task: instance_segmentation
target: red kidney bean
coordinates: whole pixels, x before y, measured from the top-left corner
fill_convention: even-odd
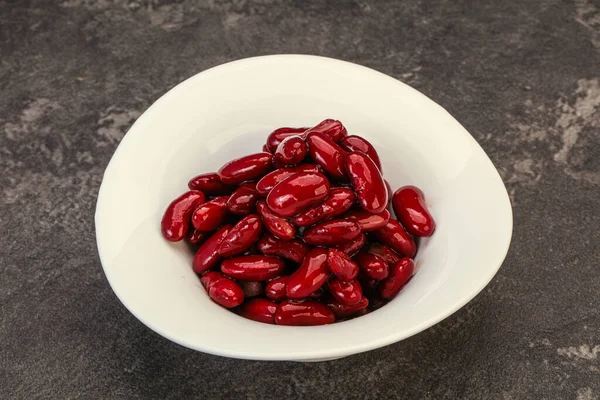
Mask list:
[[[366,235],[363,232],[353,239],[337,246],[337,249],[351,256],[353,255],[366,245],[367,239]]]
[[[309,294],[308,299],[310,299],[317,300],[322,298],[326,293],[323,289],[323,287],[322,287],[318,289],[310,295]]]
[[[244,292],[237,283],[230,279],[224,278],[215,281],[209,286],[208,293],[210,298],[218,304],[226,308],[231,308],[236,307],[243,303],[244,299]]]
[[[258,296],[262,294],[263,292],[263,285],[261,282],[253,281],[241,281],[237,283],[239,284],[239,285],[242,289],[244,293],[245,298],[250,298]]]
[[[264,323],[275,324],[274,318],[277,308],[277,304],[273,302],[263,298],[258,298],[254,299],[251,299],[245,302],[242,306],[240,310],[240,315],[248,319]]]
[[[272,154],[263,152],[250,155],[233,160],[227,163],[219,169],[218,173],[222,182],[226,184],[238,185],[245,181],[260,179],[272,169]]]
[[[358,263],[363,274],[367,277],[374,280],[381,280],[387,278],[389,273],[389,266],[384,260],[377,256],[369,253],[360,252],[352,259]]]
[[[260,255],[250,255],[231,258],[224,260],[221,264],[221,272],[226,275],[238,280],[259,281],[267,280],[275,277],[281,274],[285,267],[284,261],[276,257]]]
[[[415,186],[405,186],[398,189],[394,194],[392,198],[392,205],[397,218],[406,229],[410,233],[416,236],[431,236],[435,229],[435,223],[425,204],[423,192]]]
[[[297,226],[307,226],[312,225],[320,221],[334,217],[342,214],[351,208],[355,200],[355,196],[352,190],[344,188],[337,188],[330,190],[327,198],[322,202],[300,213],[293,217],[292,222]]]
[[[395,251],[407,257],[414,257],[416,250],[416,245],[413,239],[404,229],[398,221],[390,219],[385,226],[373,232],[374,237]]]
[[[356,221],[360,227],[361,231],[366,232],[376,230],[386,225],[390,218],[390,212],[385,208],[384,210],[380,212],[375,214],[367,212],[363,210],[352,210],[345,214],[344,217]]]
[[[196,253],[193,260],[193,269],[195,273],[199,274],[212,268],[217,265],[221,258],[218,253],[218,249],[221,242],[227,235],[232,225],[225,225],[216,232],[202,244]]]
[[[326,197],[329,190],[329,182],[326,177],[319,173],[297,173],[276,185],[269,193],[266,200],[268,207],[276,214],[285,217],[291,216],[314,204],[318,203]]]
[[[306,172],[319,173],[320,171],[319,167],[315,165],[311,164],[302,164],[297,166],[282,168],[278,169],[269,173],[259,180],[256,186],[257,191],[262,195],[267,195],[277,184],[290,177],[298,173],[302,172]]]
[[[286,219],[278,216],[271,211],[268,207],[265,200],[262,199],[257,202],[256,208],[258,213],[262,218],[263,223],[266,229],[276,237],[283,240],[292,240],[296,233],[296,230],[292,223]]]
[[[355,151],[356,152],[362,152],[369,156],[369,157],[375,164],[381,173],[383,172],[381,164],[380,159],[373,145],[365,139],[359,136],[354,135],[343,138],[339,144],[345,150],[349,152]]]
[[[216,196],[229,195],[234,191],[236,187],[231,185],[227,185],[222,183],[217,173],[206,173],[197,176],[191,179],[188,183],[188,187],[193,190],[198,190],[202,191],[205,195],[210,196]]]
[[[286,296],[286,283],[290,276],[282,276],[273,279],[266,284],[265,291],[265,295],[270,299],[278,302],[284,300]]]
[[[163,236],[169,241],[176,242],[183,239],[188,231],[190,216],[195,209],[206,200],[203,192],[195,190],[191,190],[178,197],[169,204],[161,220],[161,228]]]
[[[262,152],[271,153],[272,155],[272,153],[269,149],[267,145],[265,145],[267,144],[263,145],[262,150]]]
[[[207,232],[198,231],[198,230],[194,228],[189,232],[188,237],[188,242],[194,245],[198,245],[206,241],[211,235],[211,233]]]
[[[291,136],[281,141],[273,155],[273,163],[278,168],[285,166],[298,164],[304,160],[308,152],[308,149],[306,143],[302,137],[298,136]]]
[[[193,212],[191,220],[194,227],[198,230],[205,232],[213,231],[220,227],[223,224],[228,213],[227,203],[228,197],[226,196],[220,196],[222,197],[217,197],[201,205]]]
[[[333,141],[330,137],[325,134],[317,132],[312,132],[307,135],[306,142],[311,156],[317,164],[321,166],[325,172],[329,174],[333,178],[337,180],[344,180],[347,178],[344,164],[346,155],[343,149]]]
[[[245,183],[233,192],[227,201],[228,210],[232,213],[238,215],[247,215],[254,211],[255,206],[260,196],[256,188],[256,183]]]
[[[288,279],[286,285],[286,296],[291,299],[304,299],[319,289],[327,280],[330,274],[327,264],[327,250],[320,248],[314,248],[307,253],[301,265]]]
[[[285,127],[274,130],[267,138],[266,146],[270,153],[274,153],[279,145],[285,138],[302,134],[308,129],[308,127],[298,128]]]
[[[319,246],[335,246],[351,240],[360,234],[360,227],[355,221],[344,219],[334,219],[332,220],[324,221],[307,229],[303,235],[305,242],[310,245]]]
[[[362,297],[359,302],[353,305],[346,305],[342,304],[335,300],[330,300],[332,301],[327,302],[327,306],[332,310],[337,318],[344,318],[352,315],[360,311],[365,309],[369,304],[368,298]]]
[[[380,213],[388,206],[388,194],[380,172],[375,164],[366,154],[359,152],[349,152],[346,157],[346,169],[355,191],[360,204],[363,209],[371,213]]]
[[[305,301],[300,303],[288,301],[284,301],[278,305],[275,315],[275,322],[279,325],[302,326],[312,326],[329,324],[335,322],[335,316],[332,310],[325,305],[315,301]]]
[[[347,131],[340,121],[331,119],[325,119],[317,125],[315,127],[311,128],[304,133],[305,138],[310,132],[317,132],[322,133],[328,135],[335,143],[339,142],[347,135]]]
[[[412,277],[414,272],[414,261],[410,258],[402,258],[399,262],[394,265],[391,269],[389,277],[383,281],[380,287],[380,293],[383,298],[388,300],[394,298],[402,288]]]
[[[208,271],[202,275],[200,279],[201,283],[206,290],[208,291],[208,290],[212,284],[218,280],[223,279],[225,279],[224,275],[221,273],[217,271]]]
[[[268,234],[264,234],[257,243],[258,250],[262,253],[266,255],[278,256],[292,261],[300,264],[308,251],[308,247],[301,241],[296,239],[292,240],[282,240]]]
[[[262,231],[262,224],[259,216],[255,214],[250,214],[241,220],[231,229],[226,237],[221,242],[218,249],[219,255],[222,257],[229,257],[240,254],[251,248],[253,244],[257,242]]]
[[[375,255],[381,258],[385,263],[389,265],[393,265],[398,262],[402,258],[398,254],[388,247],[380,243],[372,243],[368,246],[367,251],[369,253]]]
[[[335,298],[339,302],[344,305],[354,305],[360,302],[363,296],[362,291],[360,284],[356,279],[349,281],[343,281],[338,278],[335,278],[327,282],[327,287],[329,291]]]
[[[359,267],[355,262],[351,260],[349,256],[344,252],[334,248],[328,250],[327,262],[329,270],[336,276],[340,279],[345,281],[349,281],[355,279],[359,271]]]

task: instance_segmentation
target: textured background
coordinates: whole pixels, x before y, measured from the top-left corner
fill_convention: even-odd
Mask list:
[[[0,0],[0,397],[10,399],[54,398],[165,399],[189,397],[214,398],[336,398],[599,399],[600,390],[600,0],[488,1],[246,1],[74,0],[58,1]],[[202,70],[237,58],[276,53],[309,53],[339,58],[369,66],[406,82],[447,108],[475,137],[496,164],[513,200],[515,223],[512,248],[497,277],[474,301],[440,324],[401,343],[329,363],[307,364],[239,361],[193,352],[167,341],[143,326],[115,298],[103,274],[96,251],[93,223],[95,200],[105,166],[129,126],[151,103],[177,83]]]

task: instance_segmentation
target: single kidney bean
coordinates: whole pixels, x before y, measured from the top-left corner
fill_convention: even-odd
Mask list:
[[[221,242],[227,235],[231,229],[231,225],[226,225],[222,227],[205,241],[200,247],[196,253],[193,260],[193,269],[195,273],[199,274],[212,268],[217,265],[221,258],[218,253],[218,249]]]
[[[224,184],[238,185],[245,181],[260,179],[272,169],[272,155],[269,153],[262,152],[235,159],[227,163],[219,169],[218,173],[221,180]]]
[[[263,292],[263,285],[261,282],[255,281],[241,281],[237,283],[239,284],[239,285],[242,289],[244,293],[245,298],[250,298],[258,296],[262,294]]]
[[[349,281],[343,281],[338,278],[335,278],[327,282],[327,287],[329,291],[335,298],[339,302],[344,305],[354,305],[360,302],[363,296],[362,291],[361,285],[356,279]]]
[[[329,182],[326,177],[319,173],[297,173],[276,185],[269,193],[266,200],[268,207],[276,214],[285,217],[291,216],[314,204],[318,203],[326,197],[329,191]]]
[[[356,152],[362,152],[368,155],[375,164],[381,173],[383,172],[381,164],[380,159],[373,145],[365,139],[359,136],[353,135],[342,138],[339,144],[345,150],[349,152],[355,151]]]
[[[304,299],[319,289],[327,280],[330,275],[330,272],[327,266],[327,250],[320,248],[314,248],[307,253],[301,265],[289,278],[286,283],[286,296],[291,299]]]
[[[329,324],[335,322],[335,316],[332,310],[325,305],[315,301],[305,301],[300,303],[288,301],[284,301],[278,305],[275,315],[275,322],[279,325],[302,326],[312,326]]]
[[[368,298],[362,297],[359,302],[353,305],[345,305],[335,300],[328,301],[327,305],[334,313],[337,318],[344,318],[352,315],[360,311],[365,309],[369,304]]]
[[[240,309],[240,315],[248,319],[264,323],[275,324],[274,318],[277,308],[277,304],[273,302],[263,298],[257,298],[255,299],[251,299],[245,302]]]
[[[346,154],[342,148],[333,141],[330,137],[325,134],[317,132],[312,132],[307,135],[306,142],[311,156],[317,164],[321,166],[325,172],[329,174],[333,178],[337,180],[345,180],[347,176],[346,175],[344,163]]]
[[[275,278],[268,282],[265,288],[265,295],[270,299],[278,302],[284,300],[286,296],[286,283],[290,276],[281,276],[276,278]]]
[[[275,130],[270,134],[267,139],[266,146],[269,152],[274,153],[279,145],[285,138],[302,134],[308,129],[307,127],[299,128],[284,127]]]
[[[412,277],[414,272],[414,261],[410,258],[402,258],[399,262],[394,265],[391,269],[389,277],[383,281],[380,287],[380,293],[383,298],[388,300],[394,298],[402,288]]]
[[[193,228],[188,234],[188,239],[189,243],[194,245],[198,245],[206,241],[211,235],[211,233],[207,232],[198,231],[197,229]]]
[[[270,279],[281,274],[285,267],[284,261],[276,257],[260,255],[250,255],[231,258],[224,260],[221,264],[221,272],[226,275],[238,280],[257,281],[262,281]]]
[[[304,133],[305,138],[310,132],[317,132],[325,134],[329,136],[334,142],[338,143],[347,135],[347,131],[340,121],[331,119],[325,119],[317,125],[315,127],[311,128]]]
[[[359,269],[358,265],[353,261],[350,258],[346,253],[337,249],[333,248],[328,251],[327,263],[329,270],[336,276],[340,279],[345,281],[349,281],[354,279],[358,275]]]
[[[366,245],[367,239],[366,235],[363,232],[353,239],[337,246],[337,249],[351,256],[358,252],[362,248]]]
[[[165,212],[161,221],[161,228],[163,236],[169,241],[176,242],[183,239],[188,231],[190,216],[197,207],[205,201],[205,196],[203,192],[196,190],[190,190],[177,198],[170,203]]]
[[[206,173],[197,176],[191,179],[188,183],[188,187],[193,190],[198,190],[202,191],[205,195],[210,196],[216,196],[229,195],[234,191],[236,187],[231,185],[227,185],[222,183],[217,173]]]
[[[208,293],[210,298],[218,304],[226,308],[231,308],[236,307],[243,303],[244,299],[244,292],[238,284],[231,279],[223,278],[215,281],[209,286]]]
[[[393,265],[398,262],[402,258],[398,254],[388,247],[380,243],[372,243],[368,246],[367,251],[369,253],[375,255],[381,258],[385,263],[389,265]]]
[[[397,218],[402,224],[408,232],[416,236],[431,236],[435,229],[435,223],[425,204],[423,192],[415,186],[405,186],[398,189],[394,194],[392,198],[392,205]]]
[[[335,219],[322,222],[307,229],[303,235],[305,242],[310,245],[317,246],[335,246],[353,239],[361,233],[359,225],[354,221],[346,219]]]
[[[225,279],[224,275],[221,273],[217,271],[208,271],[202,275],[200,279],[201,283],[208,293],[208,290],[212,284],[218,280],[223,279]]]
[[[319,173],[320,171],[319,167],[315,165],[311,164],[303,164],[295,166],[278,169],[269,173],[259,180],[256,186],[257,191],[262,195],[266,195],[279,183],[295,174],[302,172],[306,172]]]
[[[380,172],[375,164],[366,154],[359,152],[349,152],[346,157],[346,169],[355,191],[360,204],[363,209],[371,213],[380,213],[388,206],[388,194]]]
[[[292,261],[300,264],[308,251],[308,246],[301,241],[296,239],[292,240],[284,240],[274,237],[273,235],[265,234],[260,239],[257,244],[258,250],[262,253],[266,255],[278,256]]]
[[[262,199],[257,202],[256,208],[258,213],[262,218],[263,223],[267,230],[273,234],[276,237],[283,240],[292,240],[296,233],[296,230],[292,223],[286,219],[278,216],[271,211],[268,207],[265,200]]]
[[[353,258],[355,262],[357,262],[363,274],[367,277],[374,280],[381,280],[387,278],[389,274],[389,266],[384,260],[377,256],[369,253],[360,252]]]
[[[222,197],[217,197],[203,204],[196,208],[192,215],[192,225],[198,230],[205,232],[213,231],[220,227],[223,224],[228,213],[227,203],[228,197],[226,196],[220,196]]]
[[[414,257],[416,250],[416,245],[413,239],[405,230],[399,222],[391,218],[385,226],[373,232],[376,239],[388,246],[395,251],[407,257]]]
[[[281,141],[273,155],[273,164],[278,168],[285,166],[298,164],[304,160],[308,152],[308,149],[306,143],[302,137],[298,136],[291,136]]]
[[[390,218],[390,212],[385,208],[384,210],[380,212],[375,214],[367,212],[363,210],[352,210],[345,214],[344,217],[356,221],[360,227],[361,231],[366,232],[376,230],[386,225]]]
[[[260,196],[256,188],[256,183],[245,183],[233,192],[227,201],[228,210],[232,213],[238,215],[247,215],[254,211],[255,206]]]
[[[292,222],[297,226],[307,226],[312,225],[320,221],[334,217],[342,214],[351,208],[355,200],[355,196],[352,190],[344,188],[336,188],[329,191],[328,196],[324,201],[300,213],[293,217]]]
[[[218,249],[219,255],[222,257],[229,257],[240,254],[251,248],[253,244],[257,242],[262,231],[262,224],[259,216],[255,214],[250,214],[241,220],[231,229],[226,237],[221,242]]]

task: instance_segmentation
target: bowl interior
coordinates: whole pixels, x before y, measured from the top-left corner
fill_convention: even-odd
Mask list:
[[[492,163],[471,136],[443,109],[421,94],[398,81],[370,69],[341,61],[311,56],[268,56],[236,61],[201,73],[177,86],[160,99],[139,118],[120,144],[106,171],[99,195],[96,216],[97,241],[103,266],[112,288],[126,307],[145,324],[160,334],[187,347],[219,355],[253,359],[315,359],[342,356],[379,347],[415,334],[449,315],[474,297],[491,279],[501,264],[507,251],[512,231],[512,213],[506,190]],[[268,133],[279,126],[311,126],[326,118],[340,119],[351,134],[362,135],[374,144],[381,157],[384,175],[395,189],[401,185],[414,184],[422,188],[437,224],[435,236],[422,241],[417,259],[418,273],[396,299],[382,309],[354,320],[322,327],[284,327],[261,324],[241,318],[211,302],[191,268],[192,255],[184,243],[167,243],[160,234],[160,218],[169,202],[187,189],[187,181],[196,174],[215,171],[227,160],[260,151]]]

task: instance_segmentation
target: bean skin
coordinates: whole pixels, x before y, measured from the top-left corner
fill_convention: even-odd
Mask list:
[[[237,283],[230,279],[224,278],[216,281],[211,284],[208,290],[209,297],[218,304],[226,308],[232,308],[238,306],[244,302],[244,292]]]
[[[235,159],[227,163],[220,168],[218,172],[221,182],[231,185],[239,185],[245,181],[258,180],[268,173],[272,168],[272,154],[262,152]]]
[[[240,315],[248,319],[264,323],[275,324],[274,318],[277,308],[278,304],[263,298],[257,298],[255,299],[251,299],[245,302],[242,306],[240,310]]]
[[[238,215],[247,215],[253,212],[260,196],[256,188],[256,183],[244,183],[230,195],[227,201],[227,205],[229,212]]]
[[[274,153],[279,145],[285,138],[302,134],[308,129],[310,129],[306,127],[302,128],[296,128],[285,127],[274,130],[268,137],[266,144],[267,149],[270,153]]]
[[[367,241],[367,237],[363,232],[353,239],[337,246],[337,249],[345,253],[350,256],[355,254],[366,245]]]
[[[292,223],[286,219],[274,214],[268,207],[265,200],[262,199],[257,202],[256,208],[258,213],[262,218],[263,223],[266,229],[276,237],[283,240],[292,240],[296,233],[296,229]]]
[[[290,240],[282,240],[275,237],[273,235],[265,234],[260,239],[257,244],[258,250],[262,253],[266,255],[278,256],[292,261],[300,264],[308,251],[308,246],[301,241],[296,239]]]
[[[373,232],[374,237],[398,253],[411,258],[416,254],[416,245],[413,239],[404,229],[398,221],[390,219],[385,226]]]
[[[358,275],[359,269],[358,265],[345,253],[337,249],[331,248],[328,252],[327,262],[329,270],[337,277],[342,280],[347,281],[353,280]]]
[[[327,198],[322,202],[300,213],[293,217],[292,221],[294,225],[302,227],[312,225],[320,221],[335,217],[342,214],[351,208],[355,200],[355,196],[352,190],[344,188],[336,188],[330,190]]]
[[[199,206],[192,214],[192,224],[197,230],[205,232],[210,232],[215,230],[223,224],[228,214],[227,202],[228,198],[227,196],[220,196],[222,197],[217,197]]]
[[[426,206],[423,193],[420,189],[414,186],[405,186],[398,189],[394,194],[392,198],[392,205],[395,213],[398,219],[408,232],[416,236],[431,236],[435,229],[435,223]]]
[[[193,262],[193,269],[195,273],[200,274],[216,266],[221,258],[218,253],[218,249],[221,242],[227,235],[231,229],[231,225],[226,225],[222,227],[203,243],[195,254]]]
[[[188,234],[188,240],[190,244],[197,245],[201,244],[207,240],[211,235],[211,233],[207,232],[198,231],[197,229],[193,228]]]
[[[394,298],[403,287],[412,277],[414,273],[414,261],[410,258],[403,258],[392,267],[388,278],[382,282],[380,289],[380,293],[383,298],[388,300]]]
[[[286,295],[286,283],[290,276],[282,276],[273,279],[266,284],[265,291],[265,295],[271,300],[279,302],[285,299]]]
[[[288,279],[286,285],[286,296],[290,299],[304,299],[316,291],[326,282],[330,275],[330,272],[327,266],[327,250],[320,248],[314,248],[307,253],[301,265]]]
[[[191,179],[188,183],[188,187],[192,190],[198,190],[202,191],[205,195],[210,196],[216,196],[229,195],[235,190],[236,186],[228,185],[222,183],[217,173],[206,173],[197,176]]]
[[[345,281],[335,278],[328,281],[327,286],[328,290],[334,297],[338,302],[344,305],[355,305],[359,303],[363,297],[362,289],[360,283],[356,279],[349,281]]]
[[[245,298],[250,298],[260,296],[263,292],[263,286],[262,282],[254,281],[239,281],[238,284],[242,289],[244,293]]]
[[[361,252],[352,259],[360,266],[360,269],[365,276],[371,279],[376,280],[381,280],[387,278],[389,274],[389,266],[384,260],[377,256],[369,253]]]
[[[352,210],[345,214],[344,217],[345,218],[351,219],[357,222],[362,232],[367,232],[379,229],[387,224],[390,218],[390,212],[386,209],[385,209],[379,213],[374,214],[361,210]]]
[[[401,257],[390,248],[380,243],[372,243],[368,246],[367,251],[369,253],[375,255],[381,258],[385,263],[389,265],[393,265],[399,261],[400,261]]]
[[[299,136],[290,136],[282,141],[278,146],[273,156],[273,162],[276,168],[298,164],[304,160],[308,152],[307,146],[303,138]]]
[[[297,173],[276,185],[267,196],[266,201],[270,209],[276,214],[283,217],[288,217],[294,215],[310,206],[323,200],[328,195],[330,184],[326,177],[318,173]]]
[[[325,305],[315,301],[305,301],[300,303],[288,301],[280,303],[275,314],[275,321],[277,325],[304,326],[312,326],[330,324],[335,322],[335,316],[332,310]]]
[[[359,302],[355,304],[350,306],[348,305],[344,305],[334,300],[327,302],[327,306],[332,310],[337,318],[343,318],[348,317],[358,312],[367,308],[369,304],[369,301],[367,297],[363,297]]]
[[[266,196],[277,184],[297,173],[306,172],[319,173],[320,171],[318,166],[311,164],[303,164],[295,166],[282,168],[278,169],[269,173],[259,180],[256,186],[257,191],[262,195]]]
[[[260,255],[251,255],[247,256],[242,256],[226,259],[221,264],[221,273],[235,279],[251,281],[264,281],[275,277],[281,274],[285,267],[284,261],[276,257]]]
[[[359,152],[349,152],[346,157],[346,168],[360,205],[366,211],[372,213],[381,213],[388,205],[388,194],[383,179],[379,170],[375,164],[366,154]]]
[[[347,219],[335,219],[322,222],[307,229],[303,235],[305,242],[310,245],[317,246],[323,246],[330,247],[338,245],[351,240],[361,233],[359,225],[354,221]]]
[[[161,220],[161,230],[164,237],[168,240],[174,242],[182,240],[187,234],[189,227],[190,216],[198,206],[205,201],[205,196],[202,191],[194,190],[190,190],[172,201],[167,208]]]
[[[347,134],[347,130],[340,121],[331,119],[325,119],[314,127],[303,133],[305,137],[312,132],[317,132],[325,134],[330,137],[333,141],[337,143],[341,141]]]
[[[380,159],[373,145],[365,139],[359,136],[352,135],[343,138],[339,143],[341,147],[345,150],[349,152],[355,151],[365,153],[375,164],[381,173],[383,172],[381,164]]]
[[[346,155],[345,151],[328,136],[325,133],[313,132],[307,135],[306,142],[311,156],[314,160],[328,175],[337,180],[346,180],[345,161]]]
[[[218,280],[223,279],[225,279],[224,275],[221,273],[217,271],[208,271],[201,276],[200,280],[202,285],[206,290],[208,293],[208,290],[212,284]]]
[[[243,253],[249,249],[259,240],[262,230],[262,224],[260,218],[257,214],[250,214],[241,220],[230,230],[228,234],[221,242],[218,249],[218,252],[221,257],[229,257]]]

